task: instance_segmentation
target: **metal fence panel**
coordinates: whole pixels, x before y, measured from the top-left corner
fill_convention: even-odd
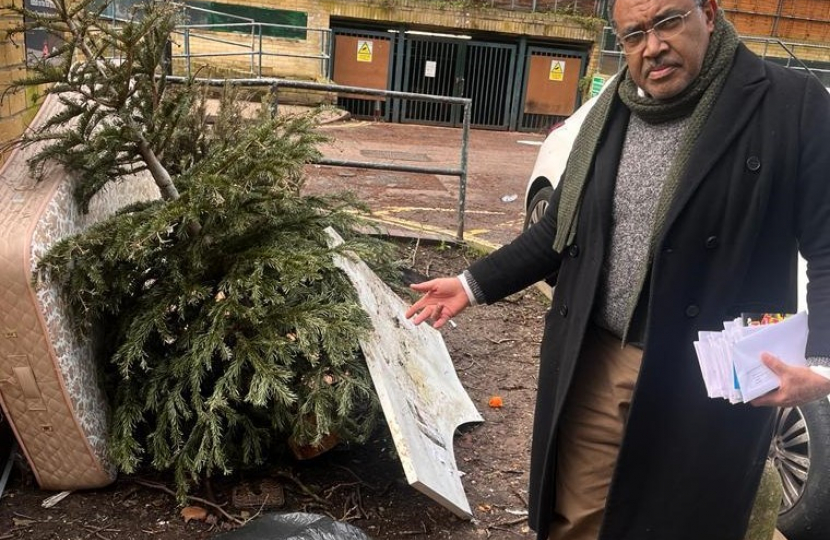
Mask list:
[[[413,93],[457,97],[462,93],[459,86],[464,81],[458,72],[461,55],[460,41],[446,40],[424,37],[407,36],[403,86],[403,91]],[[453,126],[457,124],[458,113],[453,105],[439,102],[410,101],[402,104],[401,111],[401,121]]]
[[[481,128],[508,129],[512,82],[515,76],[517,45],[456,39],[406,35],[405,60],[402,90],[409,92],[459,97],[469,97],[472,101],[472,126]],[[402,108],[401,121],[452,126],[458,126],[461,120],[458,106],[441,103],[409,102]]]
[[[516,45],[476,42],[471,42],[468,46],[465,70],[463,96],[472,98],[472,126],[477,127],[503,129],[508,129],[512,82],[515,76],[517,49]]]

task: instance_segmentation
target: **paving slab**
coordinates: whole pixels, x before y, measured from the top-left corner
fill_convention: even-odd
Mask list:
[[[319,194],[348,190],[355,193],[371,207],[375,219],[389,230],[396,232],[410,231],[413,236],[443,239],[454,239],[458,230],[458,218],[460,182],[458,176],[417,173],[410,173],[336,166],[309,165],[306,189],[309,194]],[[464,240],[487,246],[506,244],[520,233],[524,218],[523,202],[526,185],[544,134],[483,130],[470,130],[464,225]],[[333,139],[321,148],[325,157],[331,159],[437,168],[461,168],[462,129],[456,128],[365,121],[345,120],[330,123],[320,128]]]

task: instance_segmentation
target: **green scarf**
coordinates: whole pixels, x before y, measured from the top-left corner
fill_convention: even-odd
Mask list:
[[[678,183],[687,164],[693,147],[725,82],[739,42],[736,31],[719,10],[700,74],[684,91],[669,100],[661,101],[639,94],[627,68],[623,69],[615,80],[613,87],[603,92],[586,117],[574,143],[562,181],[562,188],[557,217],[557,231],[553,246],[554,250],[561,253],[566,246],[573,243],[584,187],[594,160],[597,147],[608,120],[612,103],[617,96],[636,115],[649,123],[659,123],[692,115],[685,135],[674,161],[668,173],[656,211],[654,228],[652,234],[652,247],[662,227]]]

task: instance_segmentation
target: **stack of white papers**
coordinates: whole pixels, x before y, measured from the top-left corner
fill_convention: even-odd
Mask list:
[[[745,327],[741,318],[724,322],[724,330],[720,332],[699,332],[699,340],[694,345],[709,398],[726,398],[732,403],[748,402],[778,387],[779,383],[777,376],[762,363],[761,354],[765,352],[775,355],[786,364],[806,366],[805,352],[807,337],[807,313],[801,312],[778,323]]]

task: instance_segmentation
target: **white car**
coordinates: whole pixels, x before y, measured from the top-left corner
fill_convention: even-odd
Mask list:
[[[784,494],[777,527],[791,540],[827,540],[830,536],[830,397],[804,407],[780,409],[776,418],[775,431],[769,454],[782,479]],[[525,229],[539,221],[547,208],[551,194],[559,181],[575,138],[586,115],[596,100],[596,96],[581,106],[566,120],[553,128],[541,146],[527,186],[525,197]],[[806,270],[804,260],[799,260],[799,309],[806,309]]]

